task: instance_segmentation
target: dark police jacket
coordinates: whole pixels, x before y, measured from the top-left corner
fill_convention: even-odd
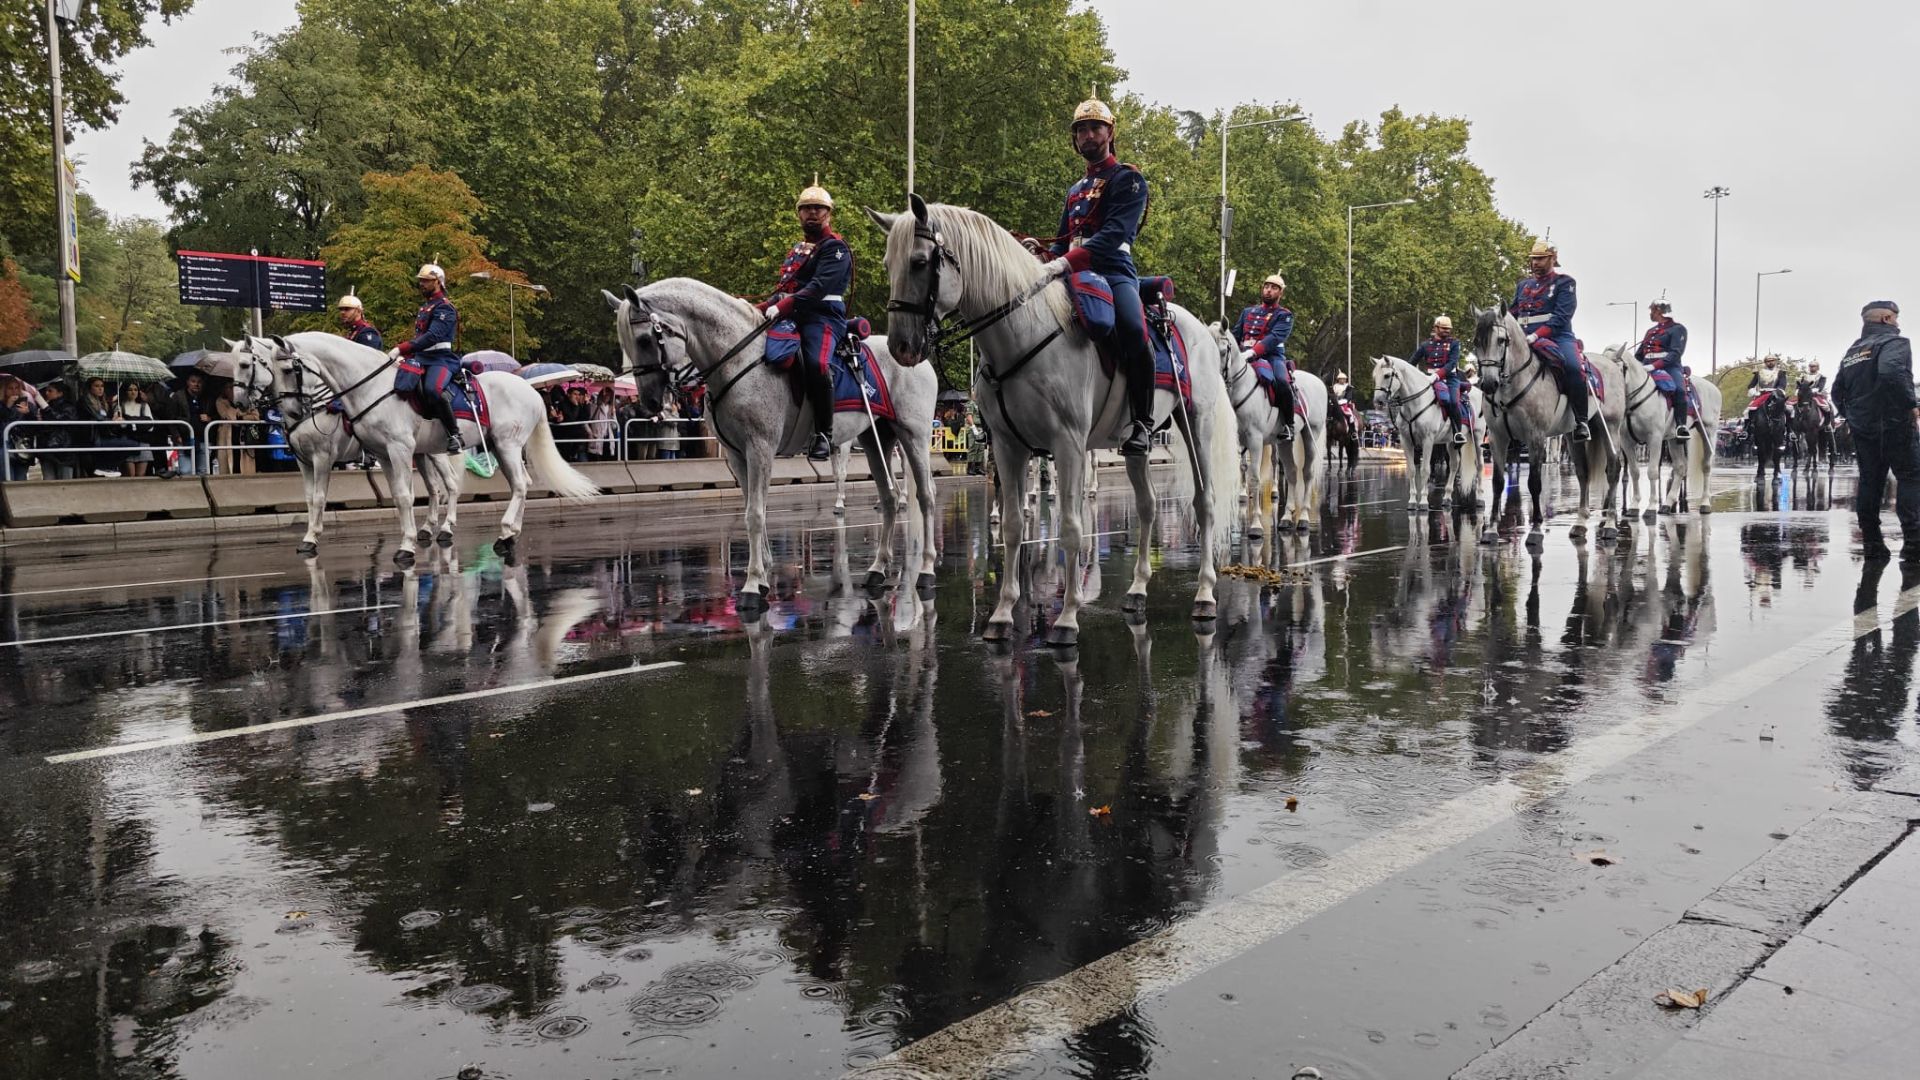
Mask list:
[[[1856,435],[1871,437],[1902,435],[1909,438],[1914,434],[1913,413],[1917,401],[1913,381],[1911,344],[1895,327],[1878,323],[1864,325],[1861,336],[1842,357],[1833,385],[1832,402]]]

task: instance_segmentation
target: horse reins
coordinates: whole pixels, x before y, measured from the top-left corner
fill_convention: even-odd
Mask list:
[[[661,358],[645,366],[629,363],[628,372],[637,376],[659,373],[665,377],[673,388],[683,392],[709,383],[708,373],[717,373],[755,341],[770,330],[775,320],[769,319],[763,321],[726,351],[705,373],[690,360],[683,364],[670,366]],[[629,301],[630,309],[628,323],[630,330],[645,324],[653,340],[656,357],[664,358],[666,339],[678,333],[670,330],[654,311]],[[716,437],[733,453],[742,452],[722,432],[719,423],[719,408],[729,391],[756,367],[751,363],[744,366],[709,394],[706,411],[714,420],[713,429]]]

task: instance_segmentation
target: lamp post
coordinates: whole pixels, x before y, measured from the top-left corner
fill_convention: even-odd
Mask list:
[[[1713,302],[1711,353],[1711,371],[1717,374],[1717,333],[1719,242],[1719,205],[1721,200],[1731,194],[1730,189],[1724,186],[1716,185],[1704,192],[1703,197],[1712,201],[1714,208]]]
[[[1352,363],[1353,313],[1352,305],[1353,283],[1353,219],[1355,211],[1377,208],[1410,205],[1414,203],[1416,199],[1408,198],[1394,201],[1367,204],[1351,205],[1347,206],[1346,223],[1346,368],[1351,379]],[[1419,330],[1416,325],[1416,337]]]
[[[1221,147],[1221,184],[1219,200],[1220,220],[1220,247],[1218,284],[1220,321],[1225,324],[1227,317],[1228,283],[1228,240],[1231,229],[1231,212],[1228,200],[1227,178],[1228,174],[1228,133],[1233,130],[1270,126],[1307,120],[1306,116],[1292,116],[1266,120],[1237,123],[1230,122],[1228,113],[1223,113],[1220,135]]]
[[[62,39],[61,29],[75,21],[74,0],[46,0],[46,16],[51,98],[51,122],[59,253],[56,275],[62,342],[69,354],[78,356],[75,285],[80,270],[77,264],[76,224],[65,145],[63,89],[60,52]]]
[[[1629,315],[1630,325],[1629,334],[1626,340],[1629,346],[1633,341],[1633,330],[1637,325],[1635,311],[1638,307],[1637,301],[1617,301],[1606,303],[1607,307],[1620,306],[1629,306]]]
[[[1759,272],[1755,274],[1756,283],[1754,323],[1754,341],[1753,360],[1757,362],[1760,358],[1759,344],[1761,293],[1761,280],[1767,276],[1774,276],[1791,273],[1791,269],[1782,269],[1777,271]]]
[[[509,291],[510,319],[510,344],[509,355],[517,361],[517,315],[513,290],[517,288],[525,289],[543,295],[550,295],[550,290],[543,285],[518,283],[508,279],[497,279],[507,286]],[[471,279],[479,281],[492,281],[496,279],[490,271],[481,271],[470,274]]]

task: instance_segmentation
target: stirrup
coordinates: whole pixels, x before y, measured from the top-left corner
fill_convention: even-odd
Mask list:
[[[823,433],[817,432],[812,436],[807,455],[808,459],[812,461],[825,461],[831,459],[831,443],[829,437]]]
[[[1119,448],[1121,455],[1131,457],[1143,457],[1149,455],[1151,450],[1151,427],[1148,423],[1136,420],[1132,422],[1128,433]]]
[[[457,429],[450,432],[447,443],[447,453],[461,453],[464,449],[464,443],[461,435]]]
[[[1675,436],[1675,440],[1685,441],[1690,439],[1691,435],[1691,424],[1682,424],[1677,429]]]
[[[1291,442],[1295,439],[1294,426],[1289,416],[1289,421],[1278,428],[1276,435],[1277,440],[1283,442]]]
[[[1458,446],[1465,446],[1469,441],[1465,432],[1462,428],[1456,426],[1453,431],[1452,438],[1453,445]]]
[[[1588,420],[1582,419],[1577,421],[1575,426],[1570,433],[1570,437],[1576,441],[1585,441],[1590,437],[1589,424]]]

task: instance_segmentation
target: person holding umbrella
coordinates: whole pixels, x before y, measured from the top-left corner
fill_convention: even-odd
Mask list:
[[[28,383],[12,376],[0,376],[0,428],[15,422],[30,422],[40,419],[39,400],[37,394]],[[9,481],[25,480],[31,464],[31,455],[12,453],[9,447],[0,447],[0,455],[4,456],[4,478]]]
[[[350,293],[341,298],[337,306],[338,319],[345,335],[354,342],[381,351],[386,349],[381,332],[366,320],[362,303],[357,296]]]

